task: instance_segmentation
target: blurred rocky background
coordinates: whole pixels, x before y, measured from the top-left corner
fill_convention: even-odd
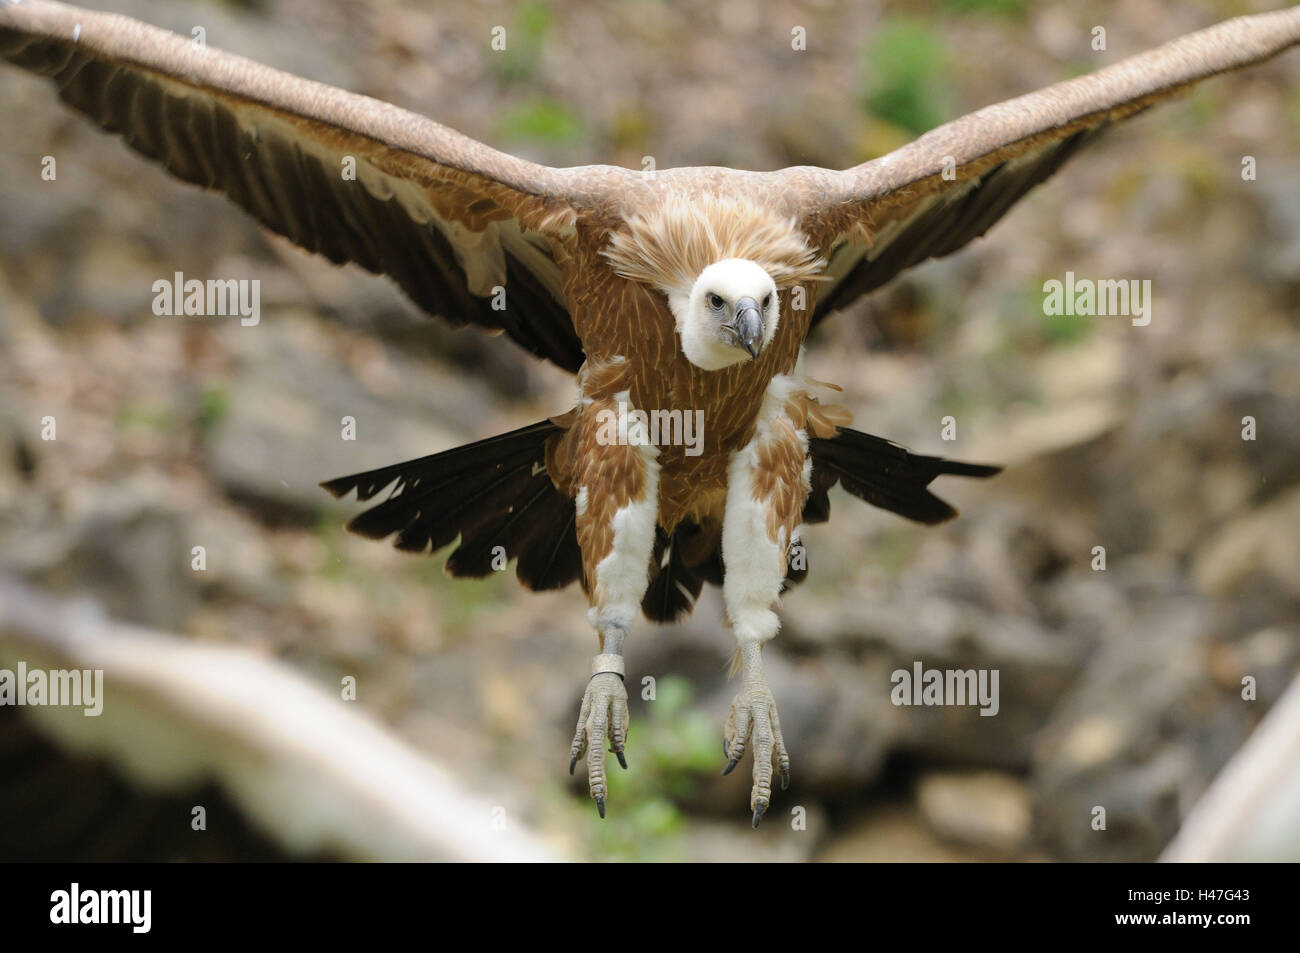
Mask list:
[[[93,598],[114,618],[273,654],[329,690],[355,675],[359,704],[567,854],[596,858],[853,860],[1152,859],[1296,672],[1300,649],[1300,53],[1216,82],[1109,133],[959,256],[922,267],[824,327],[808,351],[810,374],[843,385],[858,426],[925,452],[1008,465],[995,481],[938,487],[964,514],[942,528],[919,528],[834,491],[832,521],[808,532],[811,579],[784,599],[784,628],[767,659],[795,771],[758,833],[747,825],[748,770],[719,778],[731,642],[713,589],[685,625],[638,630],[628,644],[629,687],[653,675],[655,700],[632,695],[631,772],[615,772],[606,822],[563,768],[593,641],[580,592],[526,594],[508,572],[480,583],[447,580],[439,556],[418,559],[342,532],[357,504],[331,501],[317,481],[454,446],[566,410],[574,393],[566,376],[475,330],[451,331],[417,313],[389,282],[300,253],[218,198],[184,187],[63,109],[46,84],[5,67],[0,85],[0,569],[54,594]],[[986,0],[904,3],[509,2],[86,0],[187,34],[201,24],[209,44],[410,108],[501,148],[550,164],[692,165],[845,167],[890,150],[950,117],[1107,64],[1226,17],[1273,6],[1244,0],[1071,3]],[[261,279],[262,322],[153,316],[152,282],[174,274]],[[1042,283],[1069,270],[1082,277],[1151,279],[1153,319],[1044,317]],[[1000,711],[893,706],[890,672],[924,666],[1000,671]],[[58,158],[58,181],[41,181],[42,156]],[[495,25],[507,27],[508,51],[490,50]],[[358,440],[341,440],[343,416],[356,417]],[[957,418],[957,441],[939,438],[946,415]],[[791,51],[793,27],[806,28],[807,51]],[[206,547],[206,571],[191,570],[191,549]],[[1108,50],[1092,51],[1093,27],[1105,26]],[[40,439],[45,416],[57,419],[57,441]],[[1107,830],[1093,830],[1094,806],[1106,807]],[[1242,440],[1244,416],[1256,419],[1257,440]]]

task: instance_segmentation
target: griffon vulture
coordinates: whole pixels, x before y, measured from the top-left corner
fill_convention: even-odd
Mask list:
[[[601,165],[554,170],[508,155],[389,104],[289,75],[126,18],[38,0],[0,0],[0,57],[52,79],[62,100],[186,181],[222,192],[268,227],[315,253],[388,275],[428,314],[498,332],[577,376],[576,404],[551,419],[453,450],[324,483],[329,492],[369,500],[392,485],[387,499],[350,521],[351,530],[419,553],[458,543],[446,565],[454,576],[484,576],[503,547],[525,587],[547,590],[581,582],[598,642],[571,747],[570,768],[585,754],[590,794],[605,815],[605,742],[623,765],[628,716],[622,651],[638,610],[660,622],[689,612],[705,581],[721,585],[743,678],[725,726],[726,770],[753,753],[752,818],[756,826],[771,801],[774,772],[788,785],[790,761],[760,655],[780,625],[774,608],[784,587],[800,578],[788,558],[804,524],[826,520],[831,485],[917,522],[939,523],[956,512],[926,488],[940,474],[986,477],[998,469],[913,454],[888,441],[853,430],[829,387],[802,375],[800,351],[811,330],[828,315],[925,260],[951,254],[988,230],[1016,202],[1104,129],[1205,78],[1266,60],[1300,40],[1300,8],[1226,21],[1115,65],[961,117],[880,158],[840,172],[804,166],[764,173],[709,167],[643,172]],[[703,451],[694,456],[647,425],[702,411]],[[355,158],[355,178],[339,174],[345,156]]]

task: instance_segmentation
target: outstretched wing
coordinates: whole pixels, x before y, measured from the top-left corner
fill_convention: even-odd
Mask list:
[[[52,79],[66,102],[183,180],[222,192],[272,230],[336,263],[353,262],[373,272],[390,275],[420,308],[460,326],[471,323],[505,333],[526,349],[574,372],[582,364],[582,349],[570,320],[548,237],[570,230],[581,199],[569,187],[581,179],[501,153],[425,118],[375,100],[290,75],[127,18],[39,0],[17,3],[0,0],[0,58]]]
[[[1104,69],[977,111],[937,128],[890,154],[841,172],[796,168],[782,171],[786,186],[813,198],[804,207],[804,229],[830,250],[827,283],[821,286],[814,323],[925,260],[949,255],[983,234],[1034,186],[1047,179],[1084,145],[1111,124],[1135,114],[1208,77],[1261,62],[1300,42],[1300,6],[1283,11],[1234,19],[1188,35]]]

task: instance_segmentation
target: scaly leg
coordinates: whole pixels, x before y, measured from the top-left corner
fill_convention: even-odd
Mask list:
[[[730,774],[744,755],[748,744],[752,739],[753,759],[753,781],[750,806],[753,813],[752,824],[756,829],[771,802],[774,761],[780,774],[782,791],[788,788],[790,777],[790,760],[783,738],[775,700],[767,685],[762,666],[761,643],[754,641],[741,645],[742,675],[742,689],[733,700],[724,731],[724,753],[729,760],[722,774]]]
[[[576,526],[592,603],[588,616],[599,637],[599,652],[592,660],[592,675],[585,689],[570,752],[570,774],[585,753],[590,793],[603,819],[608,791],[605,770],[605,741],[626,770],[625,748],[629,718],[624,675],[623,644],[646,591],[658,519],[658,451],[633,430],[626,444],[606,445],[592,438],[583,457],[586,463],[576,498],[577,515]],[[611,402],[598,402],[589,408],[589,419]]]
[[[605,739],[609,740],[611,749],[623,770],[628,767],[624,751],[629,720],[627,695],[624,679],[623,638],[626,634],[626,627],[610,625],[599,631],[603,650],[592,658],[592,675],[584,692],[570,753],[569,772],[573,774],[578,760],[586,755],[590,795],[595,800],[600,817],[605,818],[607,789],[605,769]]]
[[[754,439],[732,457],[728,474],[728,493],[723,530],[724,602],[739,648],[742,688],[733,701],[725,728],[724,753],[728,759],[724,775],[734,769],[749,748],[754,760],[750,807],[755,828],[771,803],[774,760],[784,788],[789,787],[790,761],[783,739],[776,704],[763,672],[761,645],[775,636],[780,624],[775,609],[786,574],[790,547],[797,539],[811,474],[806,435],[785,413],[785,400],[790,390],[789,378],[777,377],[769,387]]]

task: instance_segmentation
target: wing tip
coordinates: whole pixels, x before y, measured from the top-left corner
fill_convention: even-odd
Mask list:
[[[318,486],[330,493],[335,499],[340,499],[346,496],[353,489],[358,485],[353,481],[351,477],[341,477],[319,482]],[[1,4],[7,0],[0,0]]]
[[[1004,471],[1005,466],[996,464],[979,464],[947,460],[943,460],[943,466],[938,475],[951,475],[982,479],[998,475]]]

